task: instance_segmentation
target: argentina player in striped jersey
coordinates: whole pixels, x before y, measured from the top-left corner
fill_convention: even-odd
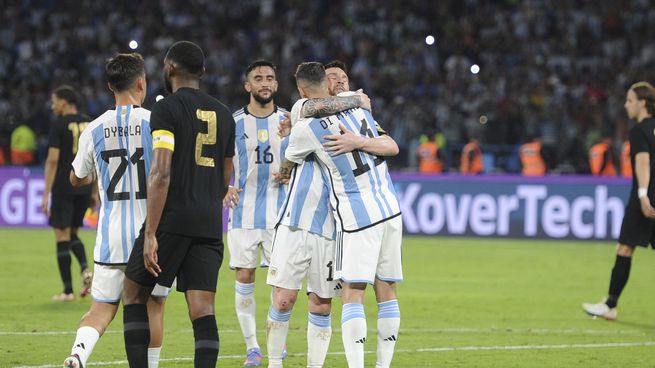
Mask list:
[[[269,366],[276,367],[281,365],[280,355],[288,332],[288,320],[303,280],[307,278],[308,310],[308,342],[307,367],[323,367],[331,336],[331,298],[337,295],[341,286],[334,277],[335,224],[329,200],[329,179],[324,167],[318,163],[313,155],[309,155],[302,164],[293,168],[289,185],[289,192],[279,215],[279,222],[273,248],[267,282],[275,287],[273,302],[269,313],[267,335],[269,358]],[[359,91],[347,97],[326,97],[309,100],[305,99],[294,105],[291,114],[291,122],[295,123],[307,116],[327,116],[341,111],[360,106],[370,111],[370,101],[366,95]],[[398,147],[390,137],[376,137],[378,143],[383,142],[379,154],[392,155],[398,154]],[[349,136],[332,149],[341,149],[352,150],[351,142],[360,143],[353,138]],[[330,82],[330,95],[335,96],[337,88]],[[345,84],[341,83],[342,92],[349,90],[347,78]],[[338,62],[341,67],[345,70],[343,63]]]
[[[338,151],[328,151],[336,138],[349,132],[359,136],[378,137],[380,130],[370,113],[361,109],[353,109],[321,119],[303,119],[293,127],[281,171],[283,177],[296,164],[301,164],[308,155],[313,154],[322,166],[327,169],[330,182],[330,198],[336,220],[337,230],[337,249],[335,259],[335,278],[340,278],[344,283],[342,301],[344,305],[342,313],[342,337],[349,367],[364,367],[364,344],[366,340],[366,321],[363,309],[363,301],[366,284],[377,284],[375,290],[382,317],[378,321],[379,334],[388,335],[382,339],[378,338],[377,365],[381,367],[390,366],[400,321],[395,289],[395,282],[403,280],[400,250],[402,227],[399,204],[384,160],[376,156],[381,148],[387,146],[384,140],[371,140],[368,150],[371,154],[359,150],[344,154]],[[325,97],[328,93],[325,71],[320,62],[301,63],[296,72],[297,85],[302,97]],[[381,347],[380,340],[386,342]]]
[[[124,271],[137,234],[146,217],[146,174],[150,169],[152,154],[152,139],[150,135],[150,111],[140,107],[146,96],[146,82],[143,57],[139,53],[118,54],[108,60],[104,68],[109,87],[115,95],[116,109],[107,111],[88,125],[80,136],[77,154],[72,164],[73,170],[69,173],[72,186],[79,186],[91,183],[96,179],[101,199],[100,214],[94,251],[94,270],[91,293],[93,300],[90,310],[82,318],[70,356],[64,362],[64,367],[84,367],[96,343],[116,314],[123,289]],[[165,298],[170,290],[158,285],[153,291],[148,306],[152,334],[148,351],[150,367],[157,367],[163,336],[163,309]]]
[[[269,262],[277,213],[285,197],[287,188],[274,180],[272,174],[277,172],[288,141],[277,134],[281,120],[287,119],[288,111],[275,105],[274,97],[278,87],[275,64],[266,60],[257,60],[246,67],[244,88],[249,94],[249,104],[234,113],[235,134],[234,185],[226,197],[225,204],[230,206],[227,239],[230,255],[230,268],[236,269],[235,294],[235,308],[246,345],[246,359],[243,366],[260,366],[262,359],[261,351],[256,336],[256,304],[254,296],[255,280],[255,272],[258,265],[267,266]],[[235,191],[239,193],[238,197],[233,195]],[[257,261],[261,252],[261,262]]]

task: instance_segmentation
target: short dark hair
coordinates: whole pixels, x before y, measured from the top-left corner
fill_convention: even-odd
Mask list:
[[[133,53],[118,53],[106,61],[105,70],[106,78],[111,88],[115,92],[121,92],[130,88],[137,79],[139,77],[145,74],[144,60],[141,54],[135,52]]]
[[[313,85],[321,84],[326,78],[325,69],[323,65],[319,62],[314,61],[312,62],[304,62],[298,65],[295,73],[295,77],[297,82],[301,81],[305,81]]]
[[[54,90],[53,93],[57,98],[65,100],[68,103],[77,107],[79,103],[80,99],[79,95],[72,86],[68,85],[61,85]]]
[[[276,75],[276,67],[274,63],[268,60],[262,59],[258,59],[247,66],[244,76],[247,78],[250,72],[256,68],[260,67],[264,67],[264,66],[272,68],[273,71]]]
[[[325,64],[324,68],[326,69],[331,68],[339,68],[343,70],[346,74],[348,73],[347,68],[345,63],[339,60],[333,60],[326,64]]]
[[[652,115],[655,114],[655,89],[650,83],[643,81],[633,84],[630,88],[637,96],[637,100],[644,100],[648,113]]]
[[[204,70],[204,54],[199,45],[189,41],[178,41],[171,46],[168,51],[165,58],[174,63],[180,68],[192,75],[200,77]]]

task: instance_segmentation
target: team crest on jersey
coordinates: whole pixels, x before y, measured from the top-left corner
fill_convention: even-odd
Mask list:
[[[268,141],[268,131],[263,129],[262,130],[258,130],[258,140],[263,143],[267,141]]]

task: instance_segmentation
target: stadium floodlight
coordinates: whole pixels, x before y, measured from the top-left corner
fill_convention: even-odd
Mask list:
[[[433,35],[429,35],[425,37],[425,43],[429,46],[433,45],[435,42],[435,37]]]
[[[130,49],[134,50],[138,48],[138,42],[136,40],[132,40],[130,41],[128,47],[129,45]]]
[[[479,73],[480,72],[480,68],[477,64],[473,64],[470,68],[471,73],[475,75]]]

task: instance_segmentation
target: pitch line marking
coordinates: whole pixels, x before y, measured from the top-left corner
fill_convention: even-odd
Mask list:
[[[632,347],[655,346],[655,341],[645,341],[643,342],[628,342],[585,344],[563,344],[555,345],[551,344],[537,345],[520,345],[498,346],[473,346],[451,347],[440,347],[412,349],[396,349],[395,353],[431,353],[457,351],[501,351],[524,350],[540,350],[563,349],[583,349],[602,348],[625,347]],[[127,360],[117,360],[115,361],[108,361],[92,362],[93,365],[109,365],[128,364]],[[174,358],[162,358],[159,362],[168,362],[193,361],[193,357],[178,357]],[[54,365],[48,364],[49,365],[27,366],[16,366],[13,368],[56,368],[62,366],[59,364]],[[219,356],[219,359],[243,359],[243,355],[227,355],[225,356]],[[297,357],[305,357],[306,353],[297,353],[289,355]],[[328,355],[344,355],[344,352],[328,352]],[[377,352],[371,351],[365,351],[366,354],[374,354]]]

